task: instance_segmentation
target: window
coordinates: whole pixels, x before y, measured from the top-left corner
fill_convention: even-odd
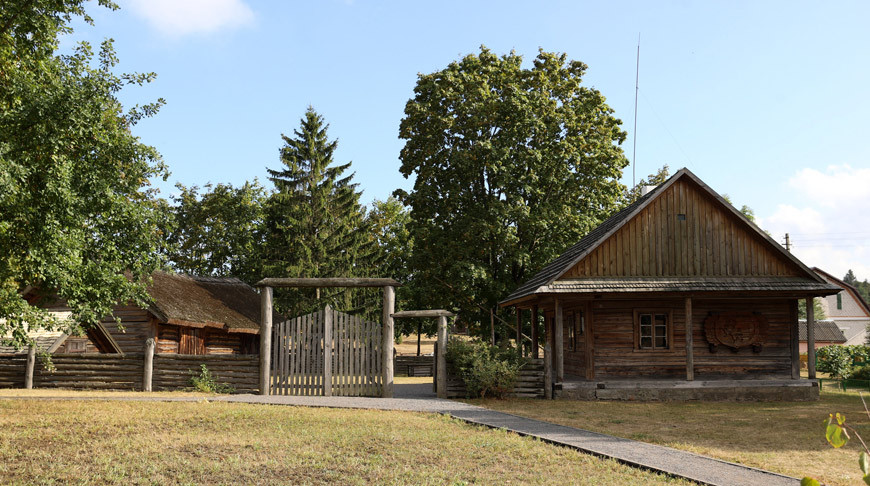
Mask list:
[[[585,321],[582,310],[576,314],[575,323],[577,330],[577,336],[583,336],[585,332]]]
[[[671,335],[670,317],[669,312],[663,311],[636,311],[635,316],[636,349],[643,350],[666,350],[670,349]]]
[[[572,312],[567,315],[568,319],[567,320],[568,327],[567,325],[568,350],[572,352],[576,350],[576,337],[575,314]]]
[[[836,296],[836,304],[837,310],[842,310],[842,294],[840,293],[839,292]]]

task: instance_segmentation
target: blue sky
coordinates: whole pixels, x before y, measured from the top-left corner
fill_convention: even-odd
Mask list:
[[[134,132],[162,153],[173,175],[156,185],[171,195],[175,181],[189,186],[220,182],[238,184],[256,177],[265,183],[266,167],[277,168],[281,133],[291,134],[309,104],[330,122],[330,136],[339,139],[337,161],[351,161],[366,202],[387,197],[395,189],[412,187],[398,172],[398,127],[418,74],[438,70],[483,44],[499,54],[514,50],[530,61],[540,49],[565,53],[589,66],[584,83],[601,90],[630,135],[623,149],[631,157],[637,39],[641,36],[640,81],[636,167],[638,179],[668,163],[673,171],[687,166],[718,192],[729,194],[737,206],[753,207],[762,227],[781,241],[785,232],[791,233],[795,252],[804,262],[841,276],[851,267],[860,278],[870,278],[870,151],[866,139],[870,69],[870,5],[866,2],[470,2],[382,2],[326,0],[314,2],[276,2],[240,0],[120,0],[121,11],[113,12],[91,5],[94,27],[78,23],[71,40],[115,39],[122,71],[155,71],[159,78],[148,87],[125,89],[121,98],[128,106],[164,97],[168,103],[156,117],[139,123]],[[631,183],[631,167],[622,181]]]

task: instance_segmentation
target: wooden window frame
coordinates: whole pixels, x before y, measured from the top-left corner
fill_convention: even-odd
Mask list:
[[[575,311],[570,311],[565,314],[565,317],[567,317],[568,329],[567,335],[568,343],[568,351],[572,352],[576,352],[576,338],[575,315]],[[564,327],[564,321],[563,324]]]
[[[633,310],[633,326],[634,342],[633,351],[639,353],[662,354],[672,354],[676,352],[673,339],[674,329],[673,314],[672,309],[666,308],[641,308]],[[668,344],[668,348],[640,348],[640,314],[662,314],[666,315],[666,335]]]

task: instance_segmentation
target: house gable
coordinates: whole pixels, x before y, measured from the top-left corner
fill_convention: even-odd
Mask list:
[[[630,217],[561,275],[558,279],[579,279],[590,277],[807,277],[807,272],[790,258],[776,245],[760,234],[758,230],[711,191],[682,170],[667,187],[663,187]]]

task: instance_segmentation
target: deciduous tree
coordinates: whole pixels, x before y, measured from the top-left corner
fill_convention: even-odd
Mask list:
[[[103,43],[96,58],[89,44],[81,42],[70,55],[57,54],[59,35],[71,32],[70,21],[77,16],[86,17],[83,0],[8,0],[0,9],[0,200],[0,318],[0,340],[25,345],[27,325],[53,327],[55,323],[31,301],[22,300],[21,292],[36,287],[43,294],[55,294],[71,306],[73,320],[61,327],[67,332],[75,332],[107,315],[116,301],[145,301],[147,279],[160,262],[160,213],[146,186],[150,177],[166,175],[158,152],[131,134],[131,127],[143,117],[153,115],[163,100],[125,111],[116,95],[125,85],[147,83],[154,74],[115,74],[113,69],[118,61],[110,39]],[[111,2],[100,0],[99,5],[116,8]]]
[[[500,57],[483,46],[478,54],[471,54],[437,72],[420,75],[400,126],[400,138],[406,140],[400,154],[402,175],[416,178],[412,192],[397,191],[397,196],[411,211],[410,231],[414,240],[413,271],[431,306],[456,308],[469,320],[488,319],[488,310],[541,267],[602,221],[616,206],[625,188],[617,181],[627,162],[620,146],[626,136],[601,92],[580,84],[588,66],[565,55],[541,51],[529,67],[524,67],[522,57],[512,52]]]

